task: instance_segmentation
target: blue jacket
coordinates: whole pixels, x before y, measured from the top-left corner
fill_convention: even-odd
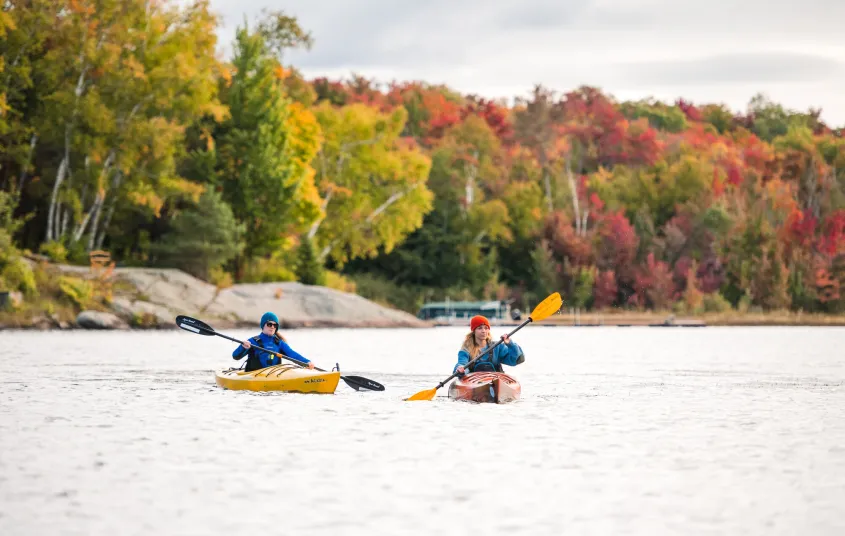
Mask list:
[[[516,366],[525,360],[523,351],[519,345],[511,339],[509,344],[501,343],[492,351],[485,354],[472,365],[470,372],[488,371],[492,372],[494,371],[503,372],[502,365]],[[461,349],[458,353],[458,361],[453,369],[453,373],[457,372],[457,367],[462,365],[466,366],[470,359],[469,353],[465,350]],[[486,346],[480,350],[483,352],[490,346]]]
[[[262,332],[258,335],[249,339],[252,346],[248,351],[240,345],[233,351],[232,356],[235,359],[240,359],[249,352],[249,357],[246,369],[248,371],[254,370],[280,364],[282,360],[274,355],[255,348],[257,346],[285,355],[306,364],[311,361],[295,351],[285,342],[279,339],[278,344],[274,336],[268,336]]]

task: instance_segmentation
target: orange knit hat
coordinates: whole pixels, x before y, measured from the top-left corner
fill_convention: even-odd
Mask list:
[[[471,331],[473,331],[483,324],[490,328],[490,324],[487,318],[481,315],[476,316],[472,317],[470,324]]]

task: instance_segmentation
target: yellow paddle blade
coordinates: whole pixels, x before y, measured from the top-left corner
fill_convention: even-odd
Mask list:
[[[437,390],[436,388],[433,389],[425,390],[417,393],[406,399],[406,401],[428,401],[433,400]]]
[[[550,295],[535,307],[530,316],[531,320],[535,322],[540,321],[557,312],[561,307],[562,303],[562,299],[559,293],[556,292]]]

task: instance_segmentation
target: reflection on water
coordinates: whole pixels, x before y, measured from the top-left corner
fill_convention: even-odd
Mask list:
[[[0,364],[0,534],[379,534],[766,534],[845,534],[845,360],[842,352],[845,330],[834,328],[558,328],[531,325],[514,337],[526,350],[526,364],[508,370],[522,382],[523,399],[500,407],[448,401],[444,386],[433,402],[403,402],[403,397],[434,386],[450,374],[464,330],[456,327],[427,330],[299,330],[286,333],[292,346],[327,370],[339,362],[342,372],[370,377],[388,386],[386,392],[355,392],[341,382],[335,395],[230,392],[215,387],[212,369],[233,366],[231,341],[181,332],[119,333],[0,333],[5,355]]]

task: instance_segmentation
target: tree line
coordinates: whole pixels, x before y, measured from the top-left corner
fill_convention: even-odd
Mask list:
[[[135,0],[33,0],[6,2],[0,13],[0,170],[0,284],[11,289],[28,288],[26,269],[13,252],[24,248],[65,262],[87,263],[89,251],[107,249],[122,265],[178,267],[215,284],[294,280],[343,288],[412,311],[429,298],[511,299],[521,306],[556,289],[575,307],[700,311],[750,307],[842,313],[845,278],[845,142],[842,131],[820,121],[820,110],[790,111],[758,94],[740,114],[723,105],[647,100],[622,102],[589,85],[562,93],[540,86],[509,104],[422,82],[379,83],[354,75],[345,80],[307,79],[283,58],[289,49],[312,47],[313,39],[292,16],[274,10],[237,29],[229,59],[216,56],[218,20],[204,0],[189,5]]]

